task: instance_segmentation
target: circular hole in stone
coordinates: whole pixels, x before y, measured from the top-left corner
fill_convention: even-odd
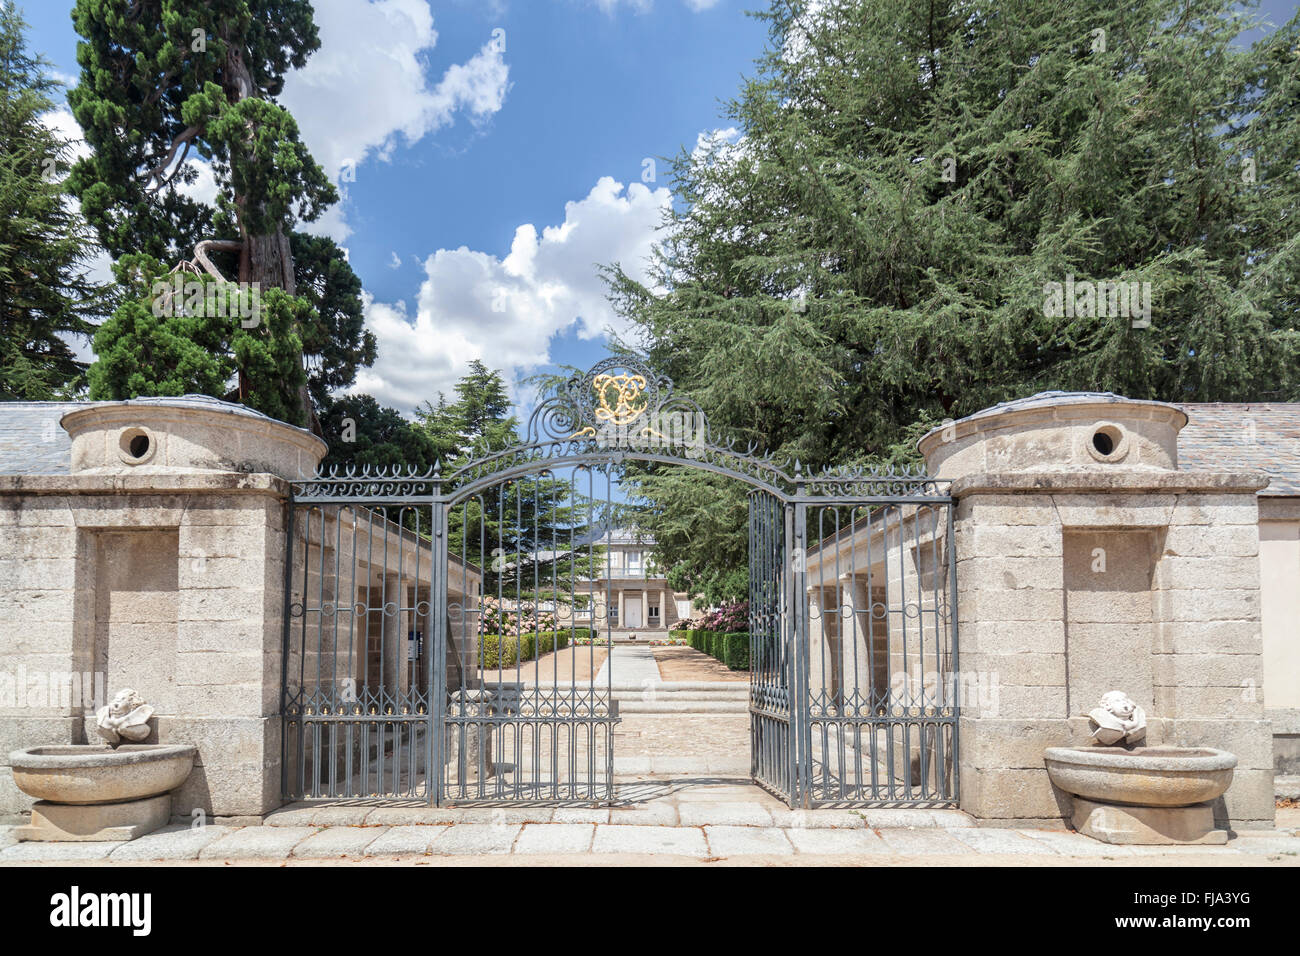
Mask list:
[[[143,428],[136,427],[127,429],[121,433],[119,445],[121,458],[126,464],[140,464],[152,458],[154,450],[150,434]]]
[[[1094,457],[1101,461],[1117,461],[1124,457],[1127,451],[1127,442],[1126,437],[1121,428],[1113,424],[1107,423],[1097,426],[1090,440],[1091,446],[1090,450]]]

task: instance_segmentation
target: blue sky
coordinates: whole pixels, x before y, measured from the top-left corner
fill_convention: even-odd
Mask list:
[[[585,367],[604,355],[603,330],[617,323],[593,266],[618,260],[634,274],[644,264],[662,208],[668,202],[666,157],[724,130],[720,101],[733,97],[767,41],[763,24],[744,14],[763,0],[314,0],[323,48],[287,82],[282,101],[292,110],[315,157],[340,184],[345,200],[310,229],[331,235],[344,246],[366,289],[368,323],[379,339],[380,360],[358,379],[358,388],[404,411],[450,387],[473,357],[502,369],[512,383],[557,361]],[[74,83],[77,72],[70,0],[18,0],[31,27],[31,47],[53,61],[55,71]],[[1261,12],[1281,23],[1295,11],[1289,0],[1266,0]],[[202,176],[191,191],[202,200],[212,196],[211,176]],[[58,121],[73,138],[80,132],[66,112]],[[647,182],[645,160],[656,159],[655,179]]]

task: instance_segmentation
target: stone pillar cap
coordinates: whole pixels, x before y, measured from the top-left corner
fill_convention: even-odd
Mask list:
[[[1136,400],[1106,392],[1073,392],[1049,391],[994,406],[930,430],[917,442],[932,475],[950,480],[972,473],[1007,473],[1060,470],[1177,470],[1177,435],[1189,418],[1178,406],[1160,401]]]
[[[328,449],[326,443],[308,431],[272,418],[251,408],[202,395],[188,395],[179,397],[148,397],[125,401],[93,402],[63,414],[60,423],[72,438],[70,472],[75,474],[176,473],[213,472],[269,473],[287,479],[312,476]]]

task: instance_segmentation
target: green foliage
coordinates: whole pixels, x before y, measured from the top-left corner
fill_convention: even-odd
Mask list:
[[[352,386],[360,368],[372,366],[377,354],[375,336],[365,328],[361,281],[348,263],[343,250],[332,239],[295,232],[290,236],[296,283],[296,293],[312,304],[313,319],[299,328],[311,395],[322,413],[330,404],[330,392]]]
[[[313,312],[308,301],[275,288],[244,299],[238,286],[203,275],[167,273],[164,264],[146,255],[124,255],[115,268],[121,286],[127,291],[123,302],[95,334],[94,345],[99,360],[89,370],[91,399],[126,399],[139,396],[172,396],[193,393],[223,396],[236,369],[248,376],[247,403],[272,416],[301,426],[304,422],[296,394],[306,378],[300,362],[301,344],[295,329]],[[170,295],[175,280],[183,281],[182,295]]]
[[[260,292],[260,320],[256,326],[246,328],[244,322],[225,320],[231,324],[230,348],[237,366],[246,381],[242,400],[248,405],[273,417],[302,427],[307,424],[307,414],[300,402],[299,393],[307,378],[302,363],[302,341],[298,331],[314,322],[315,312],[304,297],[291,295],[278,287]],[[217,283],[231,289],[230,284]]]
[[[203,314],[186,314],[181,307],[173,317],[155,315],[151,303],[151,291],[156,281],[167,281],[167,267],[149,255],[124,255],[114,267],[119,283],[125,292],[124,301],[98,329],[93,340],[98,361],[89,370],[90,399],[113,400],[145,396],[173,396],[191,394],[223,395],[235,368],[228,346],[233,324],[227,318],[215,322]]]
[[[671,632],[673,637],[684,641],[688,646],[711,656],[722,662],[731,670],[746,671],[750,669],[750,635],[746,632],[720,632],[700,630],[683,630]]]
[[[50,94],[59,85],[44,75],[49,63],[26,52],[23,21],[13,2],[0,3],[0,203],[0,400],[50,400],[73,395],[83,384],[85,365],[77,361],[64,336],[90,337],[91,321],[106,313],[104,291],[84,275],[93,250],[93,238],[82,219],[69,206],[61,183],[69,168],[69,147],[40,117],[54,106]]]
[[[567,629],[560,631],[526,632],[519,634],[485,634],[479,636],[479,666],[483,669],[495,669],[509,667],[532,660],[558,649],[565,649],[570,644],[571,634]]]
[[[1014,0],[985,7],[920,0],[775,0],[767,11],[771,47],[726,113],[740,138],[681,153],[671,167],[675,194],[651,284],[638,283],[616,266],[607,272],[616,305],[648,347],[651,364],[699,402],[717,431],[807,466],[917,460],[913,440],[929,425],[1045,389],[1102,390],[1165,401],[1286,401],[1300,397],[1296,288],[1300,288],[1300,128],[1297,18],[1249,50],[1232,42],[1247,24],[1231,0],[1139,0],[1134,4]],[[661,563],[695,594],[738,567],[746,535],[741,491],[720,492],[716,480],[649,468],[641,485]],[[1136,328],[1130,317],[1090,314],[1054,318],[1045,306],[1045,284],[1068,278],[1151,282],[1152,324]]]
[[[332,398],[326,394],[320,406],[319,419],[329,450],[323,462],[323,467],[340,466],[369,467],[373,469],[412,468],[422,472],[433,468],[439,452],[438,446],[422,427],[405,419],[397,410],[381,406],[372,396],[361,394]]]

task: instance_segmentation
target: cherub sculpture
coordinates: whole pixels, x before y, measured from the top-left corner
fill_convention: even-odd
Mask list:
[[[109,704],[97,711],[97,732],[115,747],[125,741],[139,742],[148,737],[150,730],[148,722],[155,712],[134,689],[126,688],[118,692]]]
[[[1099,707],[1088,713],[1096,727],[1092,735],[1101,745],[1136,744],[1145,739],[1146,727],[1145,712],[1123,691],[1109,691],[1102,696]]]

